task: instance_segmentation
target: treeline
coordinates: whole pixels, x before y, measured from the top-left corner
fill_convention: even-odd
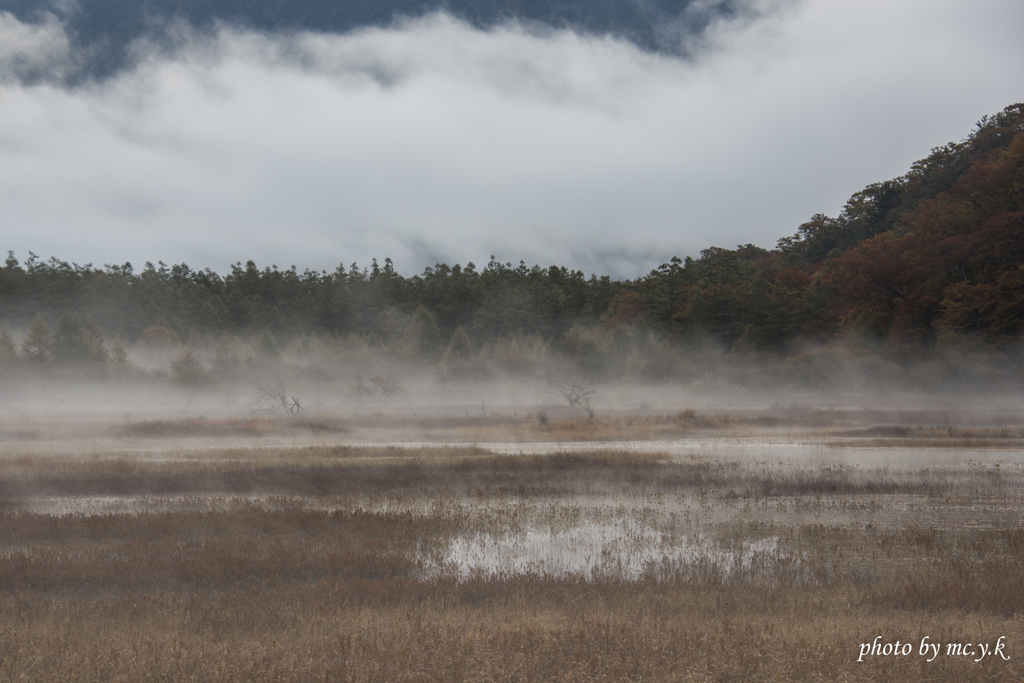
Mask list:
[[[318,333],[377,337],[385,341],[405,334],[419,308],[424,309],[447,341],[460,326],[481,342],[517,332],[561,339],[575,323],[590,327],[598,323],[627,284],[558,267],[541,268],[490,261],[482,271],[470,262],[465,267],[439,264],[409,278],[396,273],[389,258],[380,266],[375,259],[369,268],[339,266],[334,272],[271,268],[258,269],[254,262],[236,263],[225,277],[208,269],[196,272],[185,265],[148,264],[138,273],[130,263],[98,267],[74,264],[52,258],[44,262],[31,253],[23,264],[10,252],[0,274],[0,318],[9,328],[26,327],[40,314],[52,324],[65,312],[72,312],[93,328],[132,344],[158,322],[185,340],[194,335],[249,335],[268,330],[285,342],[299,335]]]
[[[358,339],[370,348],[387,346],[435,360],[456,340],[463,357],[516,338],[536,349],[541,345],[593,367],[634,365],[672,348],[710,347],[739,354],[797,355],[809,345],[838,340],[888,354],[925,353],[955,338],[994,349],[1015,347],[1024,332],[1024,105],[1017,104],[981,121],[964,141],[937,148],[902,177],[872,185],[853,195],[837,218],[818,214],[770,251],[750,244],[733,249],[709,247],[697,258],[673,259],[636,281],[614,281],[561,267],[515,266],[492,259],[483,267],[439,264],[409,278],[396,273],[390,260],[317,272],[236,263],[227,274],[149,262],[138,272],[129,264],[96,267],[29,255],[22,263],[10,252],[0,273],[0,320],[7,330],[0,340],[4,354],[33,357],[32,327],[52,345],[42,355],[103,361],[119,346],[191,344],[226,337],[255,340],[266,332],[282,348],[298,338]]]

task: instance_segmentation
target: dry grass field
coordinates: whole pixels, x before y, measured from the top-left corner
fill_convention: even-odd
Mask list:
[[[0,680],[335,681],[1018,681],[1024,677],[1024,430],[1017,424],[955,424],[936,416],[699,414],[686,411],[666,416],[577,419],[489,415],[457,417],[324,416],[306,419],[153,419],[146,421],[7,421],[0,432]],[[920,654],[923,638],[941,648]]]

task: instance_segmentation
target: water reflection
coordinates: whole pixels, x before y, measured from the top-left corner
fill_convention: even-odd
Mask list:
[[[531,528],[519,533],[497,534],[484,533],[453,539],[442,563],[464,578],[477,575],[504,576],[531,574],[562,577],[575,576],[590,580],[604,576],[633,579],[658,575],[697,564],[714,567],[726,573],[738,568],[749,568],[752,562],[778,560],[778,539],[774,537],[743,543],[736,549],[727,548],[702,536],[686,536],[674,539],[657,530],[626,521],[612,524],[587,523],[562,529]]]

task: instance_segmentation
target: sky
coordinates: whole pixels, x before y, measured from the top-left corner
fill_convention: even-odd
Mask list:
[[[202,36],[179,26],[173,47],[139,42],[132,65],[103,80],[68,85],[58,77],[81,59],[58,19],[28,25],[0,12],[0,249],[95,265],[165,261],[226,272],[235,261],[317,270],[390,257],[401,274],[412,275],[437,262],[485,265],[491,255],[504,262],[565,266],[592,274],[634,279],[674,256],[698,256],[702,248],[752,243],[769,249],[817,212],[836,216],[849,196],[869,184],[902,175],[934,147],[966,137],[978,120],[1024,98],[1024,4],[1016,0],[755,0],[759,12],[713,23],[682,57],[643,51],[625,40],[508,24],[480,31],[441,13],[342,35],[303,33],[268,35],[226,27]]]

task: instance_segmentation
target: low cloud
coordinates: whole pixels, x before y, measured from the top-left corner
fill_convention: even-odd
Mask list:
[[[0,82],[30,82],[44,79],[61,78],[70,66],[70,45],[63,27],[53,14],[44,15],[39,23],[27,24],[20,22],[10,13],[0,11]]]
[[[555,264],[631,278],[676,255],[696,255],[701,248],[751,242],[768,247],[815,212],[836,213],[849,195],[869,183],[901,174],[933,146],[965,136],[975,120],[1021,98],[1024,51],[1010,27],[1022,25],[1024,9],[1011,2],[905,2],[807,0],[712,24],[689,60],[643,51],[625,41],[514,25],[483,31],[440,14],[386,28],[336,35],[302,33],[280,36],[231,29],[198,34],[179,26],[173,40],[135,44],[135,65],[105,80],[67,87],[38,76],[75,62],[57,21],[29,26],[0,14],[0,231],[6,248],[83,262],[178,261],[222,271],[234,260],[318,269],[390,256],[406,275],[436,261],[485,263],[491,253],[503,261]]]

